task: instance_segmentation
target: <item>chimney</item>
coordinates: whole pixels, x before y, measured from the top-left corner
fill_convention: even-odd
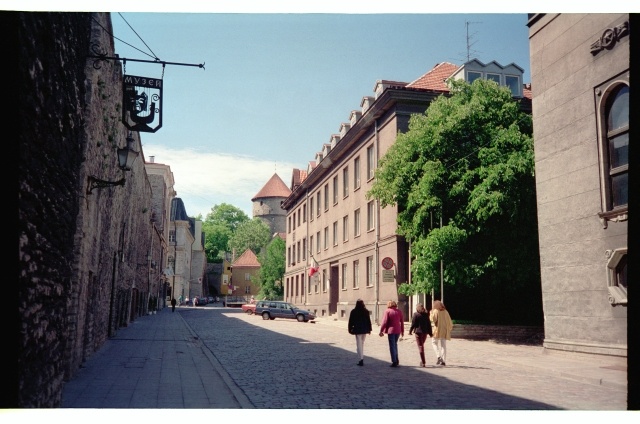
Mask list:
[[[154,163],[155,156],[150,156],[149,159],[150,159],[150,163]]]

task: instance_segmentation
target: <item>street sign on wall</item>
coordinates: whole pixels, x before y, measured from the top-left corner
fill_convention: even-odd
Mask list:
[[[382,261],[382,265],[385,270],[388,270],[394,267],[394,262],[392,258],[390,257],[385,257]]]

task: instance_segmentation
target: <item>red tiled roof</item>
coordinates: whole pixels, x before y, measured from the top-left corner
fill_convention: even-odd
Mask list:
[[[256,256],[251,249],[247,249],[238,259],[233,262],[232,267],[259,267],[261,266]]]
[[[445,91],[449,91],[449,88],[445,82],[454,72],[460,68],[460,66],[446,62],[442,62],[434,66],[434,68],[420,77],[407,85],[408,88],[415,88]]]
[[[291,187],[290,187],[292,191],[297,187],[306,179],[307,175],[307,171],[295,168],[294,170],[293,168]]]
[[[280,197],[284,198],[288,197],[291,193],[291,191],[282,180],[276,173],[270,179],[265,185],[251,200],[254,201],[261,198],[276,197]]]

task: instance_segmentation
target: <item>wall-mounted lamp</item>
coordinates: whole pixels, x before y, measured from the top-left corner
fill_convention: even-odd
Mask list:
[[[132,136],[131,131],[126,139],[127,143],[126,147],[117,149],[119,166],[122,171],[131,171],[132,166],[139,154],[139,152],[134,150],[133,145],[135,141]],[[94,188],[102,188],[121,185],[119,186],[125,185],[125,179],[124,177],[116,181],[106,181],[93,176],[88,176],[89,184],[87,190],[87,194],[91,194]]]

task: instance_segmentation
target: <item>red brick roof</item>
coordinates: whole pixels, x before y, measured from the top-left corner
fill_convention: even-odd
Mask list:
[[[446,83],[446,80],[454,74],[461,66],[446,62],[442,62],[434,66],[434,68],[412,82],[405,86],[409,88],[413,88],[435,90],[448,92],[449,88]],[[523,98],[532,99],[531,84],[523,84]]]
[[[263,187],[251,200],[254,201],[261,198],[276,197],[280,197],[284,198],[288,197],[291,193],[291,191],[282,180],[276,173],[270,179]]]
[[[417,79],[407,85],[408,88],[417,88],[434,90],[445,91],[450,91],[445,81],[456,71],[460,68],[460,66],[446,62],[441,62],[443,63],[436,64],[433,69],[429,71]]]
[[[233,262],[232,267],[239,267],[252,268],[261,266],[256,256],[251,249],[247,249],[238,259]]]

